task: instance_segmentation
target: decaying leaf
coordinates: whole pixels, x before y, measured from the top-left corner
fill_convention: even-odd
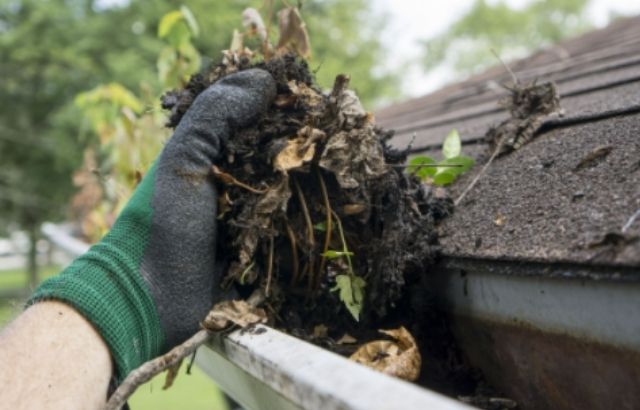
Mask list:
[[[338,182],[342,188],[351,189],[364,184],[368,181],[381,176],[387,172],[388,168],[384,161],[384,154],[373,130],[368,127],[360,129],[354,129],[350,131],[342,131],[332,136],[328,141],[320,159],[319,166],[334,173]]]
[[[317,92],[312,88],[302,82],[292,80],[288,82],[288,86],[291,93],[303,102],[307,107],[312,108],[316,107],[323,102],[323,96]]]
[[[306,25],[302,19],[298,9],[295,7],[289,7],[279,11],[278,16],[280,33],[280,37],[277,46],[277,51],[281,53],[285,53],[289,51],[293,51],[305,58],[311,58],[311,47],[308,33],[306,29]]]
[[[315,144],[312,144],[304,148],[304,141],[297,139],[293,139],[288,141],[287,145],[276,157],[274,161],[274,167],[279,170],[284,172],[301,167],[306,163],[310,162],[313,158],[315,153]]]
[[[497,155],[502,155],[518,149],[531,140],[547,118],[562,112],[558,90],[555,84],[551,82],[538,83],[534,82],[530,84],[524,85],[517,84],[512,88],[509,96],[499,103],[510,112],[510,117],[494,128],[490,128],[485,135],[485,140],[490,144],[490,152],[497,150]]]
[[[224,301],[216,304],[208,314],[202,324],[205,329],[212,331],[220,331],[225,329],[232,325],[236,325],[242,328],[255,324],[262,323],[266,323],[267,319],[267,315],[263,309],[252,306],[243,300],[233,300],[229,301]]]
[[[358,204],[347,204],[343,206],[343,211],[345,215],[355,215],[359,214],[363,212],[368,208],[365,204],[361,204],[357,203]]]
[[[296,169],[301,167],[312,160],[316,151],[316,142],[325,139],[325,133],[312,127],[306,126],[300,130],[298,136],[294,139],[288,140],[285,148],[278,153],[274,160],[274,168],[282,172],[286,172],[292,169]]]
[[[353,344],[357,343],[357,339],[347,333],[345,333],[341,338],[336,341],[336,344],[341,345],[349,344]]]
[[[380,330],[380,332],[389,336],[395,341],[383,340],[374,341],[361,346],[350,358],[350,359],[386,374],[410,381],[414,381],[419,377],[421,365],[421,357],[414,338],[403,326],[397,329],[387,330]]]
[[[234,53],[238,53],[242,52],[244,48],[243,41],[243,34],[237,30],[234,30],[231,43],[229,49],[230,52]]]
[[[327,326],[323,324],[319,324],[314,327],[313,332],[313,336],[317,338],[323,338],[327,337],[328,333],[328,328]]]
[[[371,119],[363,108],[358,98],[352,90],[347,89],[350,80],[348,76],[340,75],[336,77],[331,96],[331,100],[336,112],[339,128],[343,130],[330,137],[320,158],[319,165],[325,169],[334,173],[338,182],[342,188],[351,189],[359,186],[388,172],[388,168],[385,162],[383,150],[379,140],[376,135]]]
[[[243,11],[242,16],[242,23],[245,28],[252,34],[257,34],[263,42],[267,40],[267,32],[262,18],[259,12],[254,8],[248,8]]]
[[[270,225],[275,214],[285,214],[291,193],[289,185],[289,178],[287,174],[283,173],[279,173],[277,181],[270,187],[264,191],[259,199],[254,203],[252,207],[245,209],[245,213],[241,214],[238,219],[245,223],[251,218],[252,224],[238,234],[234,240],[234,244],[239,248],[238,260],[231,263],[224,284],[227,285],[230,281],[235,280],[239,282],[242,277],[242,284],[252,284],[258,278],[258,271],[249,266],[253,264],[254,257],[261,235],[266,231],[270,229]]]

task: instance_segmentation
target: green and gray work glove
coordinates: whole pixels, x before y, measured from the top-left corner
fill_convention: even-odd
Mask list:
[[[264,114],[275,96],[276,90],[274,79],[264,70],[251,69],[225,77],[199,95],[181,121],[161,154],[142,181],[109,233],[98,243],[61,273],[43,283],[30,299],[29,304],[44,300],[61,300],[73,306],[93,323],[109,347],[116,366],[118,382],[122,381],[130,371],[181,342],[197,331],[200,322],[215,303],[224,297],[220,287],[222,271],[216,268],[216,216],[217,192],[209,176],[212,164],[220,156],[223,146],[236,129],[248,126]]]

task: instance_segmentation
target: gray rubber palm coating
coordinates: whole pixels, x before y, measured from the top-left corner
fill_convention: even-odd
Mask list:
[[[226,141],[233,136],[234,131],[247,126],[258,120],[265,112],[275,97],[276,89],[274,80],[265,70],[251,69],[225,77],[199,95],[184,116],[158,159],[154,194],[152,200],[153,215],[149,241],[142,260],[141,271],[151,290],[165,336],[165,345],[167,349],[183,341],[197,331],[200,322],[215,303],[224,297],[219,287],[223,273],[216,264],[216,240],[217,192],[210,177],[211,167],[219,157]]]

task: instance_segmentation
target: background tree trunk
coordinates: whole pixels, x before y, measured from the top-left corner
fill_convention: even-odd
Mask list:
[[[38,283],[38,275],[37,252],[37,242],[39,238],[39,224],[29,224],[27,230],[28,235],[30,244],[29,251],[27,257],[28,286],[31,290],[35,289]]]

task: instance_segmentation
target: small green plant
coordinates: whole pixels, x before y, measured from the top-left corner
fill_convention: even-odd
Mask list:
[[[351,257],[354,255],[348,248],[341,222],[337,215],[334,212],[334,216],[339,233],[342,246],[342,250],[327,250],[321,255],[329,260],[343,258],[347,261],[347,271],[336,276],[336,284],[330,291],[339,291],[339,297],[356,321],[358,322],[363,306],[366,282],[363,278],[354,273]],[[326,225],[321,223],[314,226],[314,228],[321,231],[326,229]]]
[[[443,160],[439,162],[428,156],[417,156],[411,159],[407,168],[407,172],[414,175],[423,180],[430,180],[436,185],[442,186],[450,184],[456,180],[458,176],[469,170],[475,163],[474,159],[461,154],[461,142],[459,134],[457,130],[453,129],[447,136],[443,143],[442,150]]]
[[[161,52],[158,58],[157,65],[160,80],[165,88],[172,88],[181,87],[185,85],[192,74],[196,73],[200,69],[201,63],[201,56],[192,43],[192,38],[198,37],[199,33],[199,27],[193,14],[186,6],[181,6],[179,10],[172,11],[163,16],[158,27],[158,37],[166,41],[167,45]]]

